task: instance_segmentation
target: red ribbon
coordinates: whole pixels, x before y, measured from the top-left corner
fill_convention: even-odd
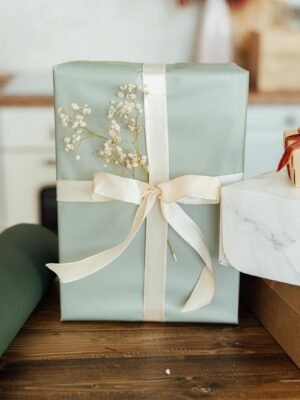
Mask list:
[[[278,172],[283,168],[288,165],[293,155],[294,151],[300,149],[300,128],[298,128],[298,133],[286,137],[285,140],[285,150],[282,156],[277,168],[277,172]],[[292,140],[293,143],[289,144]]]

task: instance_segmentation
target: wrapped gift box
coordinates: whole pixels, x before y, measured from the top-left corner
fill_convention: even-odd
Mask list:
[[[300,368],[300,343],[299,339],[300,335],[300,287],[283,283],[252,277],[248,275],[243,275],[241,281],[241,296],[244,303],[252,310],[254,314],[265,327]]]
[[[200,65],[196,64],[150,65],[109,62],[72,62],[56,66],[54,70],[59,231],[60,265],[48,265],[60,276],[61,306],[61,320],[139,320],[191,322],[213,322],[236,323],[238,310],[239,272],[232,268],[221,266],[218,260],[219,214],[217,183],[240,179],[244,164],[245,125],[248,89],[248,73],[234,65]],[[122,242],[122,251],[115,257],[110,254],[120,251],[120,246],[103,253],[107,249],[117,246],[127,237],[135,217],[137,222],[147,211],[151,207],[147,220],[136,233],[136,223],[130,244]],[[210,263],[203,239],[196,225],[201,227],[212,258],[211,268],[204,267]],[[125,137],[119,149],[112,141],[125,129]],[[202,297],[203,307],[195,306],[195,291]],[[215,275],[215,293],[211,301],[212,267]],[[134,151],[123,151],[121,146],[136,146]],[[130,121],[133,113],[142,117]],[[184,204],[179,205],[173,201],[175,197]],[[149,186],[145,183],[149,169]],[[186,303],[192,291],[193,300]],[[192,201],[196,192],[196,206]],[[113,159],[114,150],[118,159]],[[134,139],[129,135],[137,133]],[[168,180],[185,176],[178,180]]]

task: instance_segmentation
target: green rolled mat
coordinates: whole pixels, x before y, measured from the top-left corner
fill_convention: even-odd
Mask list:
[[[0,356],[1,356],[34,309],[54,278],[54,274],[45,267],[46,262],[58,261],[58,249],[57,236],[47,229],[39,225],[25,224],[21,224],[10,228],[0,234]]]

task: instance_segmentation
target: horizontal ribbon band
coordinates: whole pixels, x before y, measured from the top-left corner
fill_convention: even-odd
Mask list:
[[[118,176],[102,172],[95,173],[93,182],[89,181],[57,181],[57,188],[58,201],[87,202],[97,202],[117,200],[139,205],[128,237],[121,244],[79,261],[57,264],[47,264],[48,268],[55,272],[63,283],[72,282],[86,277],[102,269],[107,266],[123,253],[133,239],[156,202],[159,204],[162,216],[173,229],[196,251],[203,261],[205,265],[182,311],[192,311],[210,303],[214,295],[215,287],[215,280],[211,257],[202,232],[198,226],[183,210],[177,203],[192,204],[217,204],[220,200],[220,189],[222,182],[227,183],[242,179],[242,174],[234,174],[221,177],[214,177],[194,175],[181,176],[154,186],[138,180]]]

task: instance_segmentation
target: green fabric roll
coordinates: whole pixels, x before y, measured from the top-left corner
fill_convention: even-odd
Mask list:
[[[38,225],[24,224],[20,224],[6,230],[0,236],[0,356],[1,356],[34,309],[54,278],[54,274],[45,267],[46,262],[55,261],[58,259],[58,251],[57,236],[44,227]]]

